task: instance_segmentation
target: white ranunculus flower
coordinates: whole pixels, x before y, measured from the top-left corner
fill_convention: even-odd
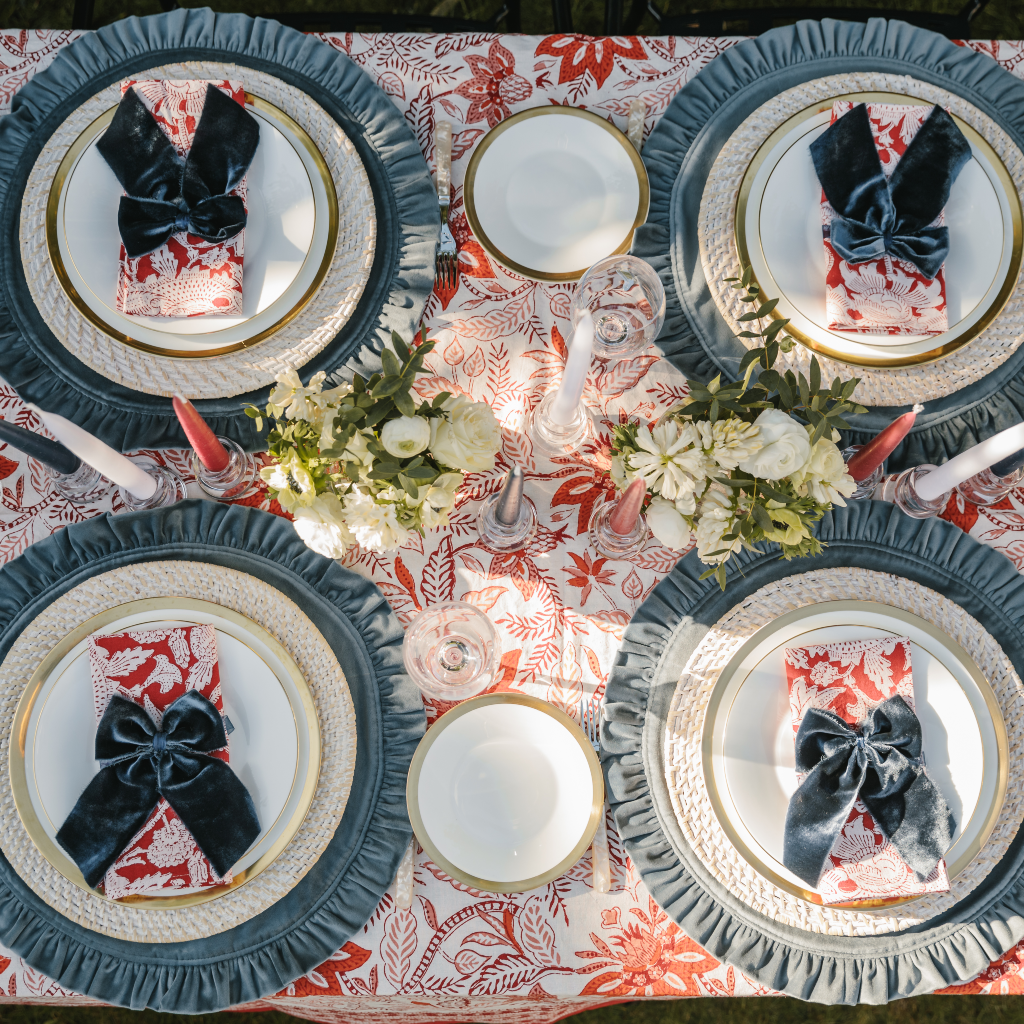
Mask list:
[[[294,455],[290,458],[261,469],[260,476],[267,483],[269,488],[276,491],[277,500],[286,511],[293,512],[296,507],[312,505],[316,497],[315,485],[307,469],[298,457]]]
[[[780,480],[799,470],[807,460],[810,453],[810,445],[806,430],[786,412],[774,409],[767,409],[758,416],[754,424],[758,429],[762,447],[748,458],[739,462],[739,469],[756,477],[768,480]]]
[[[677,509],[674,503],[663,498],[654,497],[646,513],[647,523],[654,535],[661,544],[674,550],[683,550],[691,541],[691,531],[686,521]]]
[[[706,461],[700,445],[700,435],[692,423],[679,423],[673,420],[664,420],[652,430],[645,425],[638,430],[636,440],[639,451],[629,456],[624,463],[625,471],[645,480],[648,490],[671,501],[693,494],[704,487]]]
[[[726,561],[733,552],[740,550],[741,544],[739,538],[729,541],[724,541],[722,536],[733,531],[735,524],[734,511],[731,504],[731,497],[716,488],[711,488],[702,503],[696,529],[696,539],[698,556],[705,564],[714,565]],[[722,552],[716,555],[711,552]]]
[[[426,449],[431,439],[431,425],[429,420],[420,416],[403,416],[386,422],[380,436],[382,445],[388,453],[400,459],[413,457]]]
[[[347,547],[354,543],[354,538],[345,521],[342,501],[335,494],[324,494],[317,497],[311,505],[294,509],[294,525],[297,533],[308,547],[329,558],[342,558]]]
[[[847,471],[846,465],[838,448],[832,441],[821,437],[811,450],[809,457],[793,479],[799,494],[812,497],[821,504],[835,504],[845,506],[845,498],[851,496],[856,489],[856,483]]]
[[[501,446],[501,428],[490,406],[483,402],[475,403],[464,395],[456,395],[446,401],[443,407],[445,417],[431,418],[430,452],[437,461],[446,466],[468,472],[483,472],[494,468],[494,457]]]
[[[345,507],[347,524],[359,545],[367,551],[382,552],[399,548],[409,539],[410,531],[398,521],[398,509],[394,503],[377,503],[372,496],[356,492],[346,499]]]

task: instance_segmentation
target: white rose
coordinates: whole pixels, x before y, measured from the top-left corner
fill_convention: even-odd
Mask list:
[[[403,415],[386,423],[381,433],[381,444],[388,453],[400,459],[413,457],[426,449],[431,440],[431,424],[426,418],[418,416],[407,416]]]
[[[805,428],[782,410],[769,409],[762,412],[755,421],[763,447],[748,458],[739,462],[739,469],[756,477],[768,480],[780,480],[799,470],[807,460],[810,453],[809,439]]]
[[[297,533],[309,548],[329,558],[342,558],[347,547],[353,543],[354,539],[344,520],[344,509],[339,498],[332,494],[324,494],[316,498],[312,505],[298,508],[294,511],[294,526]]]
[[[690,544],[691,533],[687,522],[679,512],[674,503],[663,498],[654,497],[646,513],[647,522],[652,532],[659,542],[670,549],[681,550]]]
[[[457,395],[443,403],[446,417],[431,418],[430,452],[436,460],[446,466],[470,472],[488,471],[494,467],[494,457],[501,445],[501,428],[489,405],[485,403],[474,403],[464,395]]]
[[[856,483],[848,473],[846,465],[838,448],[832,441],[821,437],[811,451],[809,457],[798,473],[794,475],[794,481],[800,494],[812,497],[821,504],[835,504],[845,506],[844,498],[851,496],[856,489]]]

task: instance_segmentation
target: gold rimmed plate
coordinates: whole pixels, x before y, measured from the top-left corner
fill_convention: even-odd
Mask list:
[[[519,694],[503,693],[470,698],[445,714],[430,728],[414,754],[407,783],[407,804],[415,835],[430,858],[452,877],[477,889],[493,892],[522,892],[544,885],[567,871],[589,847],[604,807],[604,786],[600,764],[592,745],[571,718],[542,700]]]
[[[207,358],[255,346],[295,318],[315,295],[332,264],[339,233],[338,195],[329,168],[307,132],[289,115],[262,98],[246,93],[246,105],[260,126],[260,143],[246,179],[248,218],[244,239],[243,312],[237,316],[209,315],[182,317],[125,316],[116,307],[120,244],[116,210],[123,190],[95,146],[116,112],[114,106],[95,119],[70,146],[54,177],[46,210],[47,248],[56,276],[67,296],[85,318],[110,337],[143,351],[181,358]]]
[[[954,118],[971,145],[972,157],[954,184],[944,215],[950,231],[950,251],[944,270],[949,329],[938,335],[891,335],[829,330],[826,312],[826,261],[821,229],[820,190],[808,146],[828,127],[834,100],[924,106],[932,105],[913,97],[884,92],[850,93],[806,108],[785,121],[760,146],[746,171],[739,190],[735,216],[736,243],[741,261],[751,267],[762,292],[780,300],[772,316],[789,318],[791,336],[818,353],[856,366],[897,368],[936,361],[974,340],[999,314],[1011,295],[1021,269],[1023,235],[1021,201],[1010,174],[989,142],[961,118]]]
[[[464,195],[467,217],[474,234],[489,255],[509,270],[536,281],[577,281],[589,267],[604,257],[628,251],[635,229],[646,220],[649,204],[649,181],[641,158],[626,136],[602,117],[573,107],[549,106],[518,112],[492,128],[473,152],[465,179]]]
[[[714,812],[730,841],[753,869],[787,893],[820,905],[821,897],[782,864],[783,829],[789,801],[798,784],[794,764],[794,740],[784,657],[785,648],[888,636],[910,637],[916,711],[922,723],[926,768],[949,804],[956,823],[954,841],[945,858],[949,880],[955,879],[982,850],[999,816],[1007,789],[1009,752],[1005,725],[994,691],[967,652],[932,623],[910,612],[869,601],[839,601],[807,606],[785,614],[760,629],[739,648],[722,671],[710,696],[702,734],[703,775]],[[834,905],[861,910],[891,907],[917,898],[885,899],[880,889],[878,897]]]
[[[89,779],[100,769],[93,755],[96,722],[87,651],[88,637],[136,628],[157,628],[205,623],[215,626],[224,710],[234,727],[230,737],[231,767],[248,788],[262,829],[255,843],[233,867],[231,884],[185,892],[167,889],[168,895],[135,894],[120,900],[145,909],[166,909],[208,902],[231,892],[257,876],[279,856],[302,824],[317,787],[321,758],[320,730],[312,695],[299,669],[284,647],[265,629],[239,613],[203,600],[169,597],[130,602],[95,615],[62,639],[40,663],[19,701],[11,731],[10,782],[20,820],[42,856],[66,878],[84,890],[102,896],[86,884],[79,869],[56,842],[55,835]]]

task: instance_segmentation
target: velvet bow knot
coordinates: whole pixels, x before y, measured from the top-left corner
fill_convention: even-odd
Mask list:
[[[119,199],[118,228],[128,256],[134,258],[159,248],[175,232],[185,231],[211,243],[224,243],[246,227],[247,216],[242,197],[227,194],[238,186],[251,163],[259,143],[259,124],[244,108],[213,85],[208,85],[203,111],[188,156],[183,161],[133,88],[125,93],[110,125],[96,146],[127,194]]]
[[[859,730],[855,730],[832,712],[811,708],[804,717],[796,737],[796,771],[808,774],[790,801],[785,824],[783,863],[812,887],[816,887],[831,850],[858,797],[905,862],[923,879],[929,875],[951,844],[955,823],[943,796],[926,773],[922,759],[922,734],[919,720],[901,696],[894,696],[871,710]]]
[[[840,118],[809,147],[824,194],[837,214],[830,227],[830,243],[841,258],[852,265],[878,259],[887,253],[912,263],[928,280],[934,279],[949,252],[949,228],[933,224],[947,203],[953,183],[972,155],[969,143],[945,109],[935,106],[887,180],[873,139],[866,105],[861,103]]]
[[[192,689],[166,708],[159,729],[144,708],[115,693],[98,724],[95,743],[95,758],[107,764],[92,778],[55,838],[76,862],[89,885],[95,886],[147,820],[161,796],[166,799],[190,832],[218,875],[224,876],[257,838],[261,830],[250,794],[226,762],[208,753],[226,746],[227,740],[221,714],[205,696]]]

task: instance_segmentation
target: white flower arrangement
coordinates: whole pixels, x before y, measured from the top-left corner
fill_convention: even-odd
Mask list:
[[[760,339],[763,345],[747,352],[739,367],[744,379],[723,384],[720,375],[706,385],[689,380],[689,398],[666,414],[651,428],[632,421],[613,428],[611,476],[621,490],[635,479],[644,479],[648,490],[647,521],[654,536],[667,547],[681,551],[695,535],[698,558],[711,567],[701,578],[715,575],[721,587],[725,588],[725,564],[734,553],[764,540],[780,544],[783,558],[819,553],[822,547],[812,528],[833,505],[841,505],[857,490],[836,443],[840,436],[835,427],[848,427],[842,416],[865,411],[850,400],[859,380],[834,380],[829,388],[822,389],[819,363],[812,357],[809,380],[788,370],[784,375],[772,368],[780,348],[794,344],[791,339],[777,337],[789,321],[775,318],[756,333],[747,329],[739,336]],[[739,319],[759,322],[773,311],[777,300],[761,301],[748,269],[733,287],[747,290],[742,299],[757,308]]]
[[[446,525],[465,473],[492,470],[501,442],[501,429],[489,405],[473,402],[463,395],[441,394],[416,406],[410,387],[434,343],[421,336],[418,346],[408,347],[397,334],[392,334],[393,349],[382,352],[383,372],[324,390],[325,373],[316,373],[305,386],[292,368],[279,375],[264,413],[252,405],[246,409],[261,430],[264,415],[273,422],[268,438],[268,451],[274,461],[260,472],[270,493],[293,518],[296,531],[310,548],[330,558],[340,558],[355,544],[368,551],[383,552],[401,547],[413,533]]]

